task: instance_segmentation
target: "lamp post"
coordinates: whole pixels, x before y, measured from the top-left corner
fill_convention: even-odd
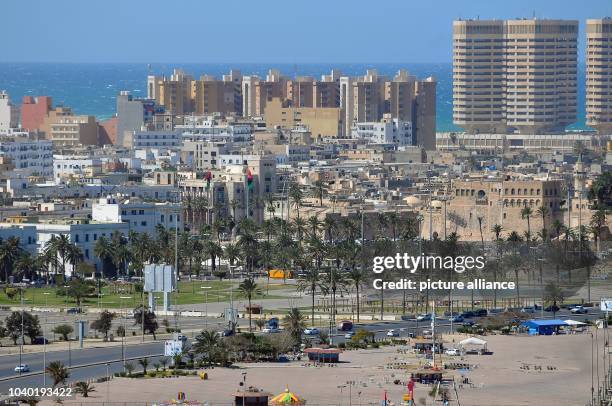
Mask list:
[[[43,328],[43,387],[46,387],[46,340],[47,318],[47,314],[45,311],[45,318]],[[47,298],[50,293],[48,292],[42,292],[45,297],[45,308],[47,308]]]
[[[125,325],[124,323],[125,319],[124,310],[122,306],[122,300],[125,299],[130,299],[133,297],[129,296],[120,296],[120,304],[121,324],[123,332],[123,333],[121,337],[121,349],[122,361],[124,369],[125,369],[125,350],[124,341],[126,333],[125,329]]]
[[[205,328],[204,326],[205,331],[207,328],[208,306],[208,290],[212,288],[211,286],[201,286],[200,288],[204,290],[203,292],[205,295],[205,307],[204,324]]]

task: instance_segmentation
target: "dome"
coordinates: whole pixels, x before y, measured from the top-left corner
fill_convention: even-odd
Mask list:
[[[410,208],[417,208],[421,206],[421,199],[416,196],[412,195],[405,198],[404,201]]]

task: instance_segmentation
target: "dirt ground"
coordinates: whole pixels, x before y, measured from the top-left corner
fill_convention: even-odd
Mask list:
[[[307,400],[309,405],[379,405],[385,392],[393,404],[400,405],[408,375],[405,369],[393,369],[389,367],[406,364],[415,367],[427,361],[423,358],[404,351],[407,347],[394,346],[373,350],[346,351],[341,356],[341,363],[336,366],[313,367],[297,361],[285,364],[242,364],[236,369],[216,368],[208,371],[210,379],[206,381],[193,377],[154,379],[141,379],[115,378],[109,383],[95,384],[97,390],[87,398],[78,397],[64,400],[65,406],[74,402],[87,403],[116,402],[170,402],[177,397],[178,392],[184,392],[188,400],[215,405],[232,404],[231,394],[238,388],[241,381],[246,377],[246,384],[274,394],[280,393],[287,387]],[[455,378],[460,404],[464,406],[569,405],[586,405],[590,398],[591,376],[591,334],[585,334],[550,336],[485,336],[493,355],[468,355],[461,358],[444,356],[443,361],[459,361],[477,365],[467,376],[473,385],[458,385],[462,377],[455,371],[447,375]],[[433,399],[427,395],[432,387],[416,384],[415,395],[418,405],[433,405]],[[600,360],[600,377],[603,377],[603,330],[598,330],[599,350],[596,355]],[[459,335],[445,337],[448,347],[465,337]],[[451,390],[453,400],[450,404],[457,404],[455,392]],[[394,384],[394,380],[400,380],[402,385]],[[51,400],[42,403],[52,405]]]

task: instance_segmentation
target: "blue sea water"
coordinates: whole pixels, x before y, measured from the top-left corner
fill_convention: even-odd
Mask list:
[[[12,100],[19,104],[24,95],[52,95],[55,105],[61,104],[72,107],[77,114],[92,114],[103,120],[113,116],[116,108],[115,99],[120,90],[129,90],[137,97],[146,97],[146,78],[148,71],[148,64],[110,63],[99,64],[69,63],[0,63],[0,88],[8,91]],[[455,131],[460,130],[452,124],[452,67],[450,63],[363,64],[258,64],[248,63],[234,64],[170,63],[165,64],[157,63],[150,66],[152,74],[169,76],[174,68],[181,68],[196,78],[203,74],[210,74],[220,77],[231,69],[239,69],[244,75],[255,74],[264,77],[269,69],[277,69],[287,76],[305,75],[319,77],[323,74],[327,74],[333,69],[337,69],[350,76],[363,75],[367,69],[377,69],[380,75],[392,76],[400,69],[406,69],[421,79],[432,75],[438,80],[437,93],[437,131]],[[585,70],[583,65],[579,67],[578,121],[570,128],[575,129],[584,129],[585,105]]]

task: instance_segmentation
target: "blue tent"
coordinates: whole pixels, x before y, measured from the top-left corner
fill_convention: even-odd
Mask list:
[[[555,319],[552,320],[529,320],[522,323],[523,326],[527,327],[529,331],[529,335],[551,335],[554,333],[558,332],[559,327],[570,325],[563,320]]]

